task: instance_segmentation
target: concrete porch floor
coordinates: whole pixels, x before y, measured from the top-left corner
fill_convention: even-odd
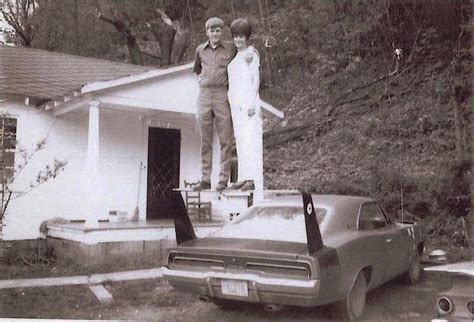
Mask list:
[[[172,219],[164,219],[162,220],[151,220],[134,222],[130,221],[112,222],[100,222],[97,228],[87,228],[84,222],[50,222],[47,226],[47,240],[49,245],[58,259],[67,258],[80,263],[101,262],[123,258],[127,261],[134,260],[150,260],[154,263],[161,264],[168,249],[176,245],[174,223]],[[248,191],[235,191],[231,190],[220,193],[205,190],[201,192],[202,201],[210,201],[212,208],[212,219],[218,219],[211,222],[200,222],[192,220],[195,232],[198,238],[207,236],[221,227],[235,216],[249,207],[249,199],[252,193]],[[262,200],[273,198],[273,196],[299,194],[296,190],[265,190],[260,192]],[[187,192],[179,190],[183,193]]]
[[[47,243],[58,260],[67,259],[80,264],[98,264],[113,261],[135,261],[162,264],[167,249],[176,245],[174,223],[172,219],[154,220],[133,222],[129,221],[119,222],[100,222],[98,228],[86,228],[84,223],[54,223],[48,224]],[[224,225],[224,221],[198,222],[192,221],[197,237],[204,237],[215,231]]]
[[[174,223],[172,219],[164,219],[160,220],[152,220],[132,222],[133,221],[113,222],[99,222],[99,226],[95,228],[87,228],[84,222],[56,223],[49,223],[47,237],[51,237],[56,238],[75,241],[88,244],[94,244],[102,242],[132,241],[141,240],[158,240],[166,238],[171,238],[175,239],[174,232]],[[205,235],[223,226],[224,221],[201,222],[193,221],[192,222],[198,236]]]

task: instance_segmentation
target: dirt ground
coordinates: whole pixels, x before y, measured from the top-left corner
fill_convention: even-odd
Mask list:
[[[305,309],[297,308],[286,308],[282,311],[271,315],[263,310],[261,306],[244,304],[233,311],[223,311],[211,303],[200,302],[196,296],[175,292],[166,281],[158,280],[147,280],[109,283],[104,285],[113,296],[113,303],[106,305],[100,303],[87,286],[44,287],[0,290],[0,318],[72,319],[106,320],[110,319],[141,320],[186,320],[198,321],[219,320],[285,320],[327,320],[332,318],[332,313],[326,308]],[[369,293],[364,318],[371,320],[428,320],[434,317],[433,303],[438,292],[449,288],[451,281],[445,277],[435,276],[427,273],[421,283],[413,287],[408,286],[397,280],[392,281]],[[156,268],[156,265],[135,263],[116,263],[98,266],[86,266],[69,263],[51,261],[47,263],[28,263],[18,258],[7,265],[4,261],[0,265],[0,279],[12,279],[84,275],[150,268]],[[462,258],[468,256],[468,250],[464,249]]]
[[[300,308],[290,307],[276,313],[267,313],[258,305],[243,304],[230,311],[224,311],[213,304],[199,301],[196,296],[177,292],[165,281],[158,279],[140,281],[111,283],[104,285],[113,296],[113,303],[106,305],[100,303],[86,286],[46,287],[0,290],[0,317],[5,318],[68,319],[77,319],[106,320],[110,319],[133,320],[186,321],[207,321],[274,320],[332,320],[331,308]],[[419,285],[412,287],[403,284],[398,278],[369,293],[363,319],[376,320],[428,320],[435,317],[433,305],[437,292],[449,288],[452,282],[447,278],[434,277],[431,273],[426,275]]]
[[[93,265],[83,265],[63,260],[58,262],[53,258],[48,258],[49,263],[35,263],[31,261],[31,257],[25,257],[28,262],[23,261],[20,257],[16,256],[12,262],[4,262],[0,257],[0,279],[42,278],[45,277],[57,277],[81,275],[87,275],[99,273],[105,273],[152,268],[156,268],[157,266],[151,263],[131,262],[108,262],[107,264]]]

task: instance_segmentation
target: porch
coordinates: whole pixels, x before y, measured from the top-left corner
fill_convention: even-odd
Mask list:
[[[133,261],[142,263],[159,265],[163,262],[167,249],[175,245],[175,233],[173,220],[168,219],[133,222],[129,221],[119,222],[99,222],[98,227],[88,228],[85,222],[77,222],[52,224],[48,225],[47,244],[56,258],[61,261],[67,261],[87,265],[122,262],[129,263]],[[212,222],[193,222],[197,237],[203,237],[220,228],[224,224],[221,220]]]
[[[113,261],[137,261],[158,264],[162,264],[168,248],[176,245],[175,227],[173,219],[157,219],[159,220],[134,221],[126,220],[118,222],[112,222],[105,220],[101,220],[96,227],[89,227],[85,221],[77,222],[47,223],[47,242],[58,259],[68,259],[78,263],[92,264]],[[221,193],[209,190],[201,192],[202,198],[211,203],[211,209],[214,214],[211,221],[201,221],[195,216],[190,216],[197,238],[206,237],[217,230],[237,216],[250,206],[255,198],[254,192],[244,191],[225,191]],[[260,192],[261,200],[267,200],[282,195],[300,194],[294,190],[265,190]]]

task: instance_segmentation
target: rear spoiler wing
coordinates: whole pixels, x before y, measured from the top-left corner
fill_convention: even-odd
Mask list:
[[[311,194],[305,191],[301,191],[305,218],[305,227],[306,231],[308,252],[311,253],[323,248],[323,243],[314,205],[312,199]],[[172,191],[172,197],[173,207],[175,210],[174,223],[175,227],[176,239],[178,245],[190,240],[193,240],[197,238],[186,208],[182,195],[179,191]]]

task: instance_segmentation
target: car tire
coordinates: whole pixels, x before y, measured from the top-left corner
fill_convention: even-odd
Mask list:
[[[365,306],[367,289],[367,282],[362,271],[360,271],[357,276],[354,282],[350,291],[345,299],[336,303],[333,310],[336,314],[338,318],[346,320],[353,320],[359,318],[362,314],[364,310]]]
[[[415,254],[412,259],[409,265],[408,270],[405,274],[405,278],[406,282],[410,285],[414,285],[418,283],[420,280],[422,276],[422,272],[423,272],[421,265],[421,260],[420,256],[418,252],[415,252]]]

